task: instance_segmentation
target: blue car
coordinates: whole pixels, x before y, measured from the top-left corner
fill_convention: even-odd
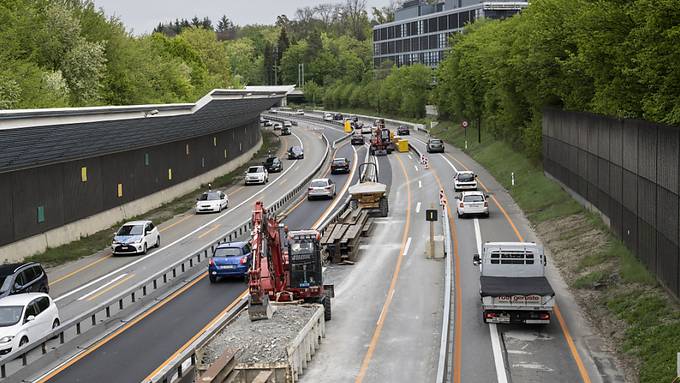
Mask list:
[[[233,277],[246,279],[252,261],[251,248],[249,242],[229,242],[218,245],[209,259],[208,273],[211,284],[217,282],[220,277]]]

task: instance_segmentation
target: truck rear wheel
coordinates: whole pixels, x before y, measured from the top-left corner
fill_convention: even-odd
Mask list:
[[[331,298],[327,296],[322,299],[322,303],[324,307],[324,319],[326,322],[330,321],[332,316],[331,309]]]
[[[385,196],[380,199],[379,204],[380,216],[383,217],[387,217],[389,212],[388,198]]]

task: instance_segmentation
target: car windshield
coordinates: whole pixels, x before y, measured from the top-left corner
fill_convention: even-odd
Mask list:
[[[2,275],[1,277],[0,275],[0,292],[4,292],[10,290],[12,278],[8,278],[10,277],[6,275]]]
[[[242,254],[241,249],[237,247],[226,247],[224,248],[218,248],[215,250],[214,257],[228,257],[241,256]]]
[[[220,200],[220,194],[216,192],[210,192],[206,193],[203,193],[199,199],[201,201],[209,201]]]
[[[334,164],[339,165],[344,165],[346,163],[346,159],[342,158],[340,159],[334,159],[333,162]]]
[[[437,140],[439,139],[435,140],[430,140],[430,143],[433,144],[441,144],[441,140]]]
[[[479,195],[467,195],[465,196],[464,197],[464,202],[483,202],[484,200],[483,196]]]
[[[270,165],[274,163],[275,162],[275,158],[267,158],[265,162],[266,164]]]
[[[304,241],[300,242],[293,242],[290,247],[290,250],[292,254],[308,254],[313,252],[314,250],[314,243],[310,241]]]
[[[458,181],[463,182],[469,182],[474,180],[474,175],[469,173],[463,173],[458,175]]]
[[[258,173],[262,172],[262,168],[260,167],[251,167],[248,169],[248,173]]]
[[[327,181],[323,180],[317,180],[311,182],[311,187],[325,187],[328,185]]]
[[[118,232],[119,237],[120,236],[127,236],[142,235],[143,231],[143,225],[123,225]]]
[[[294,152],[301,152],[302,150],[302,148],[298,146],[294,146],[293,148],[292,146],[290,150]]]
[[[6,327],[14,325],[20,321],[22,314],[23,306],[0,306],[0,327]]]

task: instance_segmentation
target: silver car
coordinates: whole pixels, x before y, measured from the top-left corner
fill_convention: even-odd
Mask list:
[[[457,198],[457,211],[458,217],[463,217],[467,215],[482,215],[488,218],[489,214],[489,210],[487,196],[483,193],[479,191],[471,191],[469,192],[464,192],[459,196]]]
[[[316,179],[312,180],[308,189],[307,196],[309,200],[320,197],[327,198],[334,198],[336,194],[336,185],[331,179],[327,178],[323,178],[321,179]]]
[[[442,140],[440,139],[436,139],[432,138],[428,140],[427,145],[427,152],[430,153],[436,153],[434,152],[444,153],[444,144]]]

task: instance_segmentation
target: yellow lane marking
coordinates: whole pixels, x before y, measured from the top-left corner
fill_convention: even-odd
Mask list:
[[[568,346],[577,366],[580,375],[584,383],[591,383],[591,381],[587,371],[584,366],[583,362],[570,334],[568,327],[562,316],[559,308],[557,304],[554,305],[554,311],[563,334],[566,340]],[[524,239],[520,233],[513,221],[503,207],[494,196],[490,197],[499,208],[507,221],[510,225],[518,239],[523,243]],[[454,157],[446,153],[447,156],[459,164],[465,169],[468,170],[468,168]],[[480,181],[479,182],[483,189],[488,193],[488,188]]]
[[[406,220],[402,236],[402,241],[400,251],[387,294],[387,297],[383,305],[380,316],[373,334],[367,351],[364,357],[358,374],[354,383],[362,383],[365,376],[374,353],[388,313],[393,297],[397,281],[399,275],[410,228],[411,196],[410,181],[405,167],[399,156],[396,156],[406,180],[407,192]]]
[[[144,319],[159,309],[172,300],[186,291],[207,276],[207,273],[204,273],[166,298],[158,304],[149,309],[149,310],[138,316],[120,328],[96,343],[91,347],[59,367],[40,379],[35,383],[42,383],[47,381],[60,373],[66,369],[84,358],[88,355],[100,348],[119,335]]]
[[[219,224],[212,225],[214,226],[210,229],[204,232],[197,237],[199,239],[200,239],[206,236],[212,232],[218,229],[221,225],[221,224],[217,223]]]
[[[126,277],[121,279],[115,283],[100,291],[96,294],[91,296],[86,299],[88,301],[92,301],[98,297],[111,290],[120,285],[134,276],[134,274],[131,274]]]
[[[90,263],[85,265],[74,271],[55,280],[49,283],[52,285],[52,286],[72,277],[77,274],[103,261],[107,259],[112,257],[112,253],[102,257]]]
[[[163,232],[193,217],[193,215],[186,215],[186,216],[169,225],[159,229],[159,232]]]
[[[188,348],[196,339],[207,331],[211,327],[223,316],[229,311],[242,299],[248,294],[248,290],[244,290],[237,298],[216,316],[206,325],[181,347],[174,353],[164,362],[157,368],[146,377],[142,382],[150,382],[152,377],[155,375],[180,354]]]

